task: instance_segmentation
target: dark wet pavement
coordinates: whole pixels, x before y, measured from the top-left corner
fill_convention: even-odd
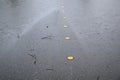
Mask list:
[[[46,8],[50,9],[46,14],[39,19],[37,15],[35,22],[33,18],[33,23],[25,24],[23,23],[28,23],[27,20],[33,14],[29,15],[24,13],[20,15],[19,19],[15,18],[12,18],[14,21],[10,22],[11,17],[10,17],[12,13],[7,13],[3,15],[8,15],[6,18],[2,16],[4,23],[8,19],[9,24],[14,25],[14,26],[18,24],[17,28],[12,27],[4,29],[3,25],[1,23],[1,31],[0,36],[1,34],[0,42],[1,46],[0,47],[0,79],[3,80],[119,80],[120,76],[120,36],[120,7],[120,0],[66,0],[58,1],[56,0],[56,8],[52,9],[52,1],[50,2],[44,3],[44,5],[49,5],[49,7],[51,3],[51,8],[45,7],[40,9],[46,9]],[[75,58],[72,60],[68,60],[67,57],[71,55]],[[23,14],[25,17],[25,22],[18,22],[22,20]],[[36,14],[43,13],[43,15],[45,11],[39,12],[39,10],[36,10]],[[15,7],[14,9],[14,14],[18,15]],[[28,27],[21,27],[18,25],[26,25]],[[23,11],[27,10],[27,6]],[[6,10],[3,11],[1,7],[1,13]],[[64,27],[65,24],[68,27]],[[16,21],[15,24],[12,22]],[[30,12],[28,8],[28,13]],[[33,6],[36,8],[37,6]],[[33,3],[36,4],[37,2]],[[67,39],[64,38],[67,37]],[[25,2],[21,3],[22,4]]]

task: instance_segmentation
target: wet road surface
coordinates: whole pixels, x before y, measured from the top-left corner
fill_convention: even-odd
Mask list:
[[[8,28],[4,30],[3,24],[1,27],[1,31],[0,36],[1,34],[0,42],[1,46],[0,47],[0,80],[119,80],[120,78],[120,22],[120,1],[118,0],[66,0],[62,0],[55,4],[59,7],[51,10],[47,12],[47,14],[40,18],[36,20],[34,24],[29,24],[30,27],[22,27],[22,30],[20,26],[14,29],[14,27],[10,29]],[[28,22],[24,22],[19,23],[16,18],[12,18],[14,22],[16,20],[15,24],[14,24],[8,20],[8,24],[15,25],[13,26],[23,24]],[[73,60],[68,60],[67,57],[69,56],[73,56]],[[24,14],[26,20],[30,15]],[[15,14],[18,14],[16,10],[13,10]],[[5,21],[11,16],[7,16]],[[11,13],[7,13],[3,15],[8,15]],[[20,22],[23,19],[19,18]],[[9,33],[4,31],[11,31]]]

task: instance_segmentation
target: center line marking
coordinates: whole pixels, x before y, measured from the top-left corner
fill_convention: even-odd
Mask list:
[[[64,17],[65,20],[67,17]]]
[[[67,28],[69,26],[65,25],[64,24],[64,28]]]
[[[66,40],[70,40],[70,37],[65,37]]]

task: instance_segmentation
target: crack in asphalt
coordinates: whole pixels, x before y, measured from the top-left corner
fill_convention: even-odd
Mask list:
[[[31,56],[34,60],[33,64],[36,64],[37,63],[37,59],[35,54],[29,54],[27,55]]]
[[[47,36],[45,37],[40,38],[43,40],[46,39],[51,39],[55,36]]]

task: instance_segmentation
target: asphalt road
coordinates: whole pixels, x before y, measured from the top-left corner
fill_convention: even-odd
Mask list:
[[[42,17],[42,18],[36,21],[38,22],[29,27],[23,29],[18,33],[16,32],[20,29],[18,27],[17,31],[10,34],[15,35],[11,37],[0,34],[2,36],[0,40],[0,44],[2,44],[0,47],[0,80],[120,80],[120,24],[120,1],[118,0],[62,0],[57,4],[55,5],[59,6],[47,12],[47,14]],[[73,60],[68,60],[67,57],[69,56],[73,56]],[[12,18],[17,20],[15,25],[19,24],[18,23],[17,18]],[[1,33],[3,33],[4,32],[2,28],[1,29]]]

